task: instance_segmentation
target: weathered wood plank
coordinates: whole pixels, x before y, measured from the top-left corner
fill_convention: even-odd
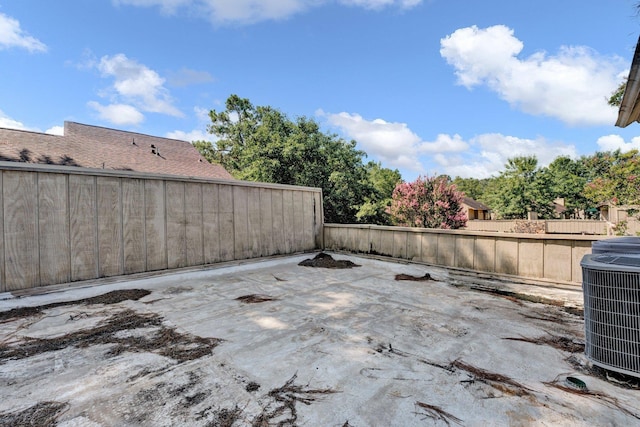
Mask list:
[[[6,282],[5,286],[6,290],[28,289],[39,285],[38,217],[37,212],[37,175],[32,173],[19,171],[5,171],[3,182],[3,194],[5,227],[4,240],[6,263],[5,277]]]
[[[313,250],[315,245],[314,238],[314,221],[315,223],[314,204],[313,193],[309,192],[302,192],[303,231],[302,234],[302,250]]]
[[[106,277],[124,274],[124,258],[122,238],[122,206],[121,183],[120,178],[108,177],[97,177],[97,184],[98,218],[98,243],[99,277]]]
[[[235,246],[234,203],[234,195],[233,190],[234,186],[230,185],[219,185],[219,225],[220,257],[220,261],[229,261],[235,259]]]
[[[167,240],[168,264],[168,268],[178,268],[187,266],[186,245],[186,228],[185,205],[185,184],[181,182],[166,181],[166,217]]]
[[[303,195],[303,191],[293,191],[293,213],[294,211],[293,222],[294,236],[293,251],[296,252],[304,250],[304,218]]]
[[[148,271],[160,270],[168,268],[167,257],[166,221],[165,200],[165,190],[164,181],[160,180],[145,180],[144,186],[145,210],[145,221],[146,263]]]
[[[295,251],[294,217],[294,210],[293,191],[289,190],[283,190],[283,213],[285,253],[289,254]]]
[[[261,257],[261,214],[260,189],[255,187],[249,187],[247,190],[247,211],[248,219],[247,223],[248,229],[248,254],[250,258]]]
[[[186,244],[187,266],[204,265],[203,227],[203,213],[202,188],[200,183],[185,183],[185,209],[186,231]]]
[[[219,184],[204,184],[202,189],[203,191],[203,236],[204,258],[204,263],[208,264],[217,262],[221,260],[220,253],[220,237],[219,204],[218,200],[219,194]]]
[[[123,218],[124,272],[128,274],[146,271],[145,225],[144,181],[136,179],[122,179]]]
[[[248,225],[248,191],[247,187],[233,186],[234,228],[235,259],[245,259],[250,258],[250,239]]]
[[[272,205],[271,209],[272,215],[272,231],[271,236],[273,248],[273,254],[283,254],[287,251],[285,250],[284,229],[283,199],[283,190],[278,189],[271,191],[271,199]]]
[[[68,179],[64,174],[38,173],[38,211],[40,254],[40,286],[70,282],[71,277],[70,259],[71,255],[69,236]]]
[[[69,175],[70,229],[71,257],[71,281],[87,280],[98,277],[98,243],[97,236],[98,232],[97,223],[96,177],[76,175]]]
[[[272,193],[276,190],[261,188],[259,193],[260,203],[260,256],[269,256],[275,254],[274,241],[274,234],[272,204],[273,206]]]
[[[323,217],[323,207],[322,194],[317,191],[314,195],[314,215],[315,213],[314,222],[314,233],[315,249],[323,248],[323,224],[324,226]]]

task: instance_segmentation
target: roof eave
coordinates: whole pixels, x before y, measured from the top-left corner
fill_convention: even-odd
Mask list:
[[[625,90],[619,109],[618,117],[615,126],[624,128],[625,127],[632,123],[640,120],[640,104],[639,100],[640,88],[640,36],[639,38],[634,55]]]

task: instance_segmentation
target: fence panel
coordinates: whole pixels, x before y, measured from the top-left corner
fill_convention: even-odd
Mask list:
[[[92,170],[72,167],[0,162],[0,291],[4,292],[110,276],[199,265],[318,249],[322,241],[322,209],[320,189],[229,180],[212,180],[121,171]]]
[[[378,226],[325,224],[324,240],[326,249],[361,253],[366,252],[373,254],[422,262],[435,265],[492,273],[561,282],[580,283],[582,279],[580,263],[583,256],[591,252],[591,243],[607,236],[565,235],[483,232],[463,230],[447,230]],[[368,246],[370,251],[363,251]],[[358,236],[354,240],[351,236]]]

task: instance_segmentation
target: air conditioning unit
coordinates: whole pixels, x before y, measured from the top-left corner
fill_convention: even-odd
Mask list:
[[[585,355],[592,363],[605,369],[640,378],[640,237],[624,237],[593,242],[592,254],[584,256],[581,263],[583,279],[585,335]]]

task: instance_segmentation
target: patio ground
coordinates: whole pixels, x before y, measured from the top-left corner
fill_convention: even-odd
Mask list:
[[[348,269],[332,269],[298,266],[315,254],[309,254],[196,271],[160,275],[16,298],[4,293],[0,308],[0,425],[119,426],[258,426],[281,425],[319,426],[540,425],[637,425],[640,421],[639,391],[604,377],[587,364],[583,351],[582,293],[579,287],[544,287],[476,277],[418,264],[406,264],[332,253],[336,260],[350,260],[361,266]],[[427,272],[433,280],[395,280],[400,273],[406,279],[423,277]]]

